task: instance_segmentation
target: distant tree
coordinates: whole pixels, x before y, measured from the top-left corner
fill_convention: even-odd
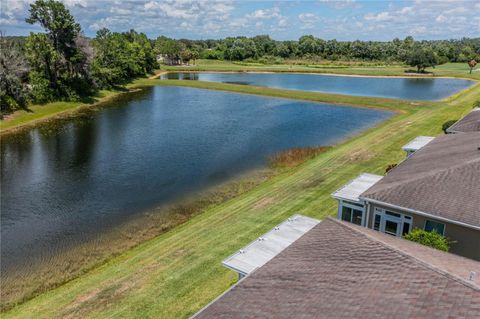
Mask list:
[[[2,117],[5,114],[26,106],[28,90],[26,83],[29,71],[25,57],[18,43],[14,41],[9,41],[2,36],[4,35],[0,33],[0,104]]]
[[[91,87],[88,74],[88,65],[87,56],[79,47],[80,25],[75,20],[63,3],[52,0],[38,0],[30,5],[29,16],[25,21],[31,24],[39,23],[47,33],[30,34],[26,42],[27,57],[32,70],[30,77],[31,83],[35,92],[34,96],[36,100],[45,102],[53,98],[76,99],[81,95],[90,93]]]
[[[427,246],[443,251],[449,251],[450,245],[447,239],[443,236],[434,230],[434,231],[430,232],[423,230],[419,229],[415,229],[404,236],[404,240],[405,239]]]
[[[303,36],[299,39],[299,43],[298,48],[302,55],[307,55],[307,54],[311,55],[315,55],[320,54],[323,50],[323,49],[320,44],[321,43],[311,35],[307,35],[309,36]]]
[[[156,53],[166,56],[168,60],[169,60],[175,64],[176,62],[181,60],[181,54],[185,49],[185,44],[179,41],[173,39],[169,39],[164,37],[158,37],[155,46]]]
[[[91,40],[95,55],[91,64],[91,73],[95,82],[99,87],[108,88],[123,84],[136,77],[145,76],[146,73],[151,73],[157,66],[154,50],[150,42],[145,34],[131,30],[125,33],[112,32],[105,28],[97,31],[95,39]]]
[[[193,54],[192,50],[188,49],[186,49],[181,52],[180,53],[181,60],[185,63],[189,63],[189,61],[193,58]]]
[[[192,50],[191,53],[191,59],[193,60],[193,64],[196,64],[196,60],[198,59],[200,55],[199,56],[199,51],[197,50]]]
[[[226,57],[231,60],[243,60],[249,58],[253,58],[257,56],[257,51],[255,43],[253,40],[243,37],[235,39],[227,49],[225,53]]]
[[[470,68],[470,74],[471,74],[473,69],[474,69],[477,64],[476,60],[473,59],[469,61],[468,64]]]
[[[424,72],[426,67],[434,67],[438,64],[438,60],[436,55],[434,51],[430,48],[424,48],[420,46],[416,46],[408,55],[406,61],[407,64],[413,67],[416,67],[418,73]]]
[[[257,55],[260,56],[269,55],[273,55],[276,47],[275,41],[274,41],[267,35],[258,35],[252,38],[253,42],[254,41],[257,51]]]

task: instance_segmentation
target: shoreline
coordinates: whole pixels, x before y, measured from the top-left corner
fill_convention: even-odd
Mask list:
[[[431,103],[411,106],[401,101],[391,104],[384,101],[386,109],[403,111],[400,115],[392,117],[384,122],[332,147],[328,152],[322,153],[295,168],[288,169],[247,192],[220,205],[214,205],[173,229],[121,254],[100,267],[94,269],[63,285],[25,303],[19,305],[4,314],[5,318],[27,318],[33,313],[40,317],[90,317],[103,318],[115,313],[120,316],[142,316],[145,303],[151,305],[148,309],[150,315],[169,317],[188,317],[217,296],[236,281],[236,275],[222,268],[220,263],[223,258],[261,234],[295,212],[318,218],[333,215],[337,203],[330,198],[330,192],[360,172],[383,173],[388,164],[405,158],[401,146],[415,136],[425,134],[441,134],[441,123],[455,117],[469,109],[471,104],[480,97],[477,85],[473,88],[459,93],[447,103]]]
[[[93,103],[82,103],[78,105],[59,112],[52,113],[36,119],[17,125],[0,130],[0,138],[4,136],[17,133],[34,128],[41,124],[47,123],[50,121],[65,119],[72,117],[83,111],[103,106],[103,104],[107,104],[124,95],[141,91],[143,89],[139,87],[133,87],[125,91],[114,92],[114,93],[108,96],[99,98],[98,100]],[[15,111],[12,116],[8,121],[14,119]],[[77,103],[75,102],[67,102],[70,103]]]
[[[25,303],[44,292],[49,291],[74,280],[82,275],[106,264],[113,259],[169,231],[182,225],[211,207],[220,205],[251,190],[261,184],[282,173],[284,169],[291,169],[299,166],[316,156],[329,150],[334,146],[311,146],[313,147],[290,148],[278,153],[272,154],[263,167],[253,168],[216,185],[209,186],[205,189],[195,193],[185,195],[172,201],[138,212],[111,228],[82,242],[72,243],[53,254],[40,257],[28,264],[19,264],[3,273],[1,282],[2,302],[0,306],[0,313],[5,313],[16,305]],[[5,299],[12,299],[11,295],[22,295],[4,305]],[[19,287],[31,287],[26,293],[18,292]],[[38,278],[49,282],[32,286],[32,282],[38,282]],[[71,264],[78,268],[70,267],[66,271],[64,267]],[[347,136],[345,140],[349,139],[353,136]]]
[[[480,82],[480,80],[473,79],[464,77],[436,75],[432,73],[428,74],[406,73],[403,75],[368,75],[360,74],[338,73],[318,72],[313,70],[311,71],[293,71],[285,70],[271,71],[269,70],[265,71],[249,70],[251,69],[241,70],[229,70],[223,71],[211,70],[190,70],[186,69],[172,70],[169,69],[164,71],[153,79],[158,79],[161,75],[169,73],[217,73],[222,74],[247,73],[270,74],[280,73],[289,74],[297,74],[314,75],[327,76],[348,77],[371,78],[401,78],[408,79],[412,78],[431,79],[455,79],[468,80],[476,83]],[[350,69],[347,71],[356,70],[354,69]]]
[[[0,137],[33,128],[42,123],[57,119],[63,119],[72,116],[76,113],[86,109],[98,107],[113,100],[117,97],[140,90],[142,86],[149,86],[156,85],[154,80],[165,81],[159,79],[162,75],[170,73],[227,73],[252,73],[267,74],[284,73],[314,75],[319,75],[345,77],[374,78],[421,78],[434,79],[438,78],[453,79],[459,79],[473,81],[472,85],[443,99],[435,101],[421,101],[364,96],[358,96],[328,93],[318,92],[310,92],[317,93],[325,97],[332,96],[350,97],[356,99],[386,100],[410,102],[411,103],[445,102],[452,99],[457,95],[476,86],[480,80],[455,76],[436,76],[434,75],[427,77],[418,76],[414,75],[410,76],[390,75],[370,75],[316,72],[286,71],[280,70],[276,71],[236,70],[228,71],[190,70],[163,70],[147,78],[142,79],[138,79],[125,86],[129,91],[114,92],[108,96],[99,98],[96,102],[90,104],[78,102],[65,102],[68,103],[79,103],[79,105],[68,108],[59,112],[55,112],[36,119],[5,128],[0,128]],[[363,103],[357,104],[355,102],[345,103],[325,102],[323,103],[333,103],[339,105],[345,105],[358,106],[372,108],[372,107]],[[0,121],[3,124],[15,119],[15,114],[22,111],[17,111],[9,115],[9,119]],[[309,91],[279,89],[275,89],[280,91],[301,92],[307,92]],[[257,92],[253,92],[256,86],[249,86],[253,88],[249,94],[260,94]],[[244,93],[239,90],[236,91],[227,89],[226,91]],[[258,88],[274,89],[276,88],[259,87]],[[219,82],[206,82],[209,83],[221,83]],[[174,80],[177,81],[187,81],[185,80]],[[201,83],[206,81],[197,81]],[[324,102],[317,100],[316,102]],[[61,102],[53,102],[53,104]],[[151,83],[144,82],[151,81]],[[293,99],[299,99],[294,97]],[[311,99],[306,100],[313,101]]]

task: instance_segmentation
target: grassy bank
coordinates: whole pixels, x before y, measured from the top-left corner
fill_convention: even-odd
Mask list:
[[[396,115],[378,126],[320,153],[299,166],[283,168],[282,172],[249,191],[228,201],[215,205],[181,225],[130,250],[74,280],[18,306],[3,314],[2,318],[112,318],[177,318],[191,315],[227,289],[236,279],[236,274],[220,265],[221,260],[286,218],[296,213],[319,218],[335,214],[335,201],[330,198],[330,193],[362,171],[383,174],[387,165],[400,161],[405,156],[400,147],[417,135],[440,135],[443,122],[461,117],[471,109],[473,102],[480,99],[480,89],[479,85],[441,102],[417,102],[345,96],[250,87],[238,85],[189,81],[151,81],[147,84],[181,85],[275,96],[366,106],[399,111]],[[136,85],[146,85],[148,80],[141,80]]]

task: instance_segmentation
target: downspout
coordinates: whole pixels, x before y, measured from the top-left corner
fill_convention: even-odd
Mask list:
[[[365,208],[366,218],[366,222],[364,226],[367,228],[368,228],[369,222],[369,209],[370,205],[369,202],[365,201]]]

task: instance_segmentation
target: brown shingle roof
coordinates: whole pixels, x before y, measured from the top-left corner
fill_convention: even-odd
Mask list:
[[[368,200],[374,200],[433,215],[442,218],[480,228],[480,133],[464,133],[440,136],[436,138],[393,169],[381,180],[359,196]]]
[[[451,133],[470,132],[480,132],[480,108],[475,108],[475,109],[471,111],[471,112],[448,128],[447,132]]]
[[[389,236],[369,229],[338,221],[329,218],[323,221],[268,263],[251,274],[199,313],[195,318],[480,318],[480,290],[478,284],[461,279],[472,270],[480,274],[480,263],[472,260],[435,250],[398,238]]]

